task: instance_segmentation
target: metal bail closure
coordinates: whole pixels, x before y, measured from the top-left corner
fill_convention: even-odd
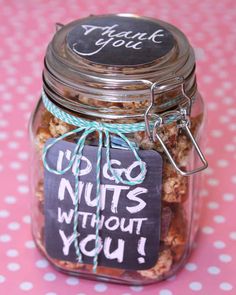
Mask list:
[[[199,146],[195,140],[189,128],[190,122],[188,116],[190,114],[191,106],[191,100],[186,94],[184,90],[183,83],[183,79],[179,77],[176,78],[165,80],[165,82],[172,82],[171,85],[167,85],[163,86],[156,82],[152,84],[151,89],[151,102],[149,106],[146,111],[145,116],[146,130],[149,136],[154,142],[157,140],[159,141],[167,157],[178,173],[184,176],[188,176],[194,174],[207,168],[208,164]],[[184,130],[186,134],[189,138],[193,145],[203,165],[199,167],[190,171],[185,171],[181,169],[175,161],[164,142],[161,137],[158,133],[158,129],[164,124],[169,121],[169,118],[171,118],[171,121],[176,121],[178,129]],[[155,122],[153,127],[152,136],[151,135],[151,130],[149,121],[148,116],[154,104],[154,90],[157,88],[163,91],[172,89],[180,85],[182,92],[187,101],[187,105],[180,106],[179,110],[168,111],[161,115],[152,114],[155,118]],[[165,90],[161,89],[165,88]]]

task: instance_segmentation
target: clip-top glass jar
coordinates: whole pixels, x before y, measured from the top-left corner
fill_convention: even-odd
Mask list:
[[[31,120],[30,133],[32,144],[32,230],[37,246],[52,264],[63,272],[88,278],[127,284],[146,284],[162,280],[174,274],[185,262],[191,250],[197,229],[199,202],[199,172],[207,167],[207,163],[198,144],[201,139],[204,117],[204,104],[197,88],[195,72],[195,60],[193,50],[183,33],[170,24],[157,20],[129,14],[92,16],[75,21],[64,26],[58,24],[56,33],[47,49],[43,74],[43,92]]]

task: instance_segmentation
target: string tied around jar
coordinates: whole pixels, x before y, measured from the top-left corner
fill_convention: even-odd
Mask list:
[[[134,123],[130,124],[112,124],[86,120],[75,116],[66,112],[54,104],[47,96],[43,90],[42,93],[42,98],[44,106],[49,112],[57,118],[75,127],[76,128],[56,138],[53,138],[50,143],[44,146],[42,157],[44,167],[51,173],[58,175],[62,175],[71,169],[74,163],[76,162],[75,181],[75,200],[73,226],[74,242],[75,252],[79,263],[82,263],[82,256],[77,238],[78,234],[79,190],[79,180],[80,164],[86,139],[89,134],[96,132],[98,133],[97,160],[96,165],[96,214],[95,237],[95,254],[93,260],[93,271],[96,272],[98,264],[98,257],[100,250],[99,223],[100,225],[100,198],[101,194],[100,191],[101,181],[100,174],[103,142],[106,149],[106,160],[109,170],[114,178],[115,182],[132,186],[140,184],[144,181],[147,172],[146,163],[142,161],[137,151],[125,134],[142,131],[146,130],[145,122]],[[112,168],[110,156],[110,139],[111,133],[119,137],[126,143],[128,148],[133,154],[138,163],[141,171],[138,177],[132,181],[125,179]],[[47,161],[47,153],[50,148],[60,141],[70,136],[79,133],[81,133],[79,138],[76,143],[70,160],[67,166],[63,169],[58,170],[50,167]],[[104,136],[106,140],[102,140]]]

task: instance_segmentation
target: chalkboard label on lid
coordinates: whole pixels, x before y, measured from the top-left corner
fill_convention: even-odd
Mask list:
[[[102,266],[136,270],[152,268],[157,262],[160,239],[160,225],[162,166],[162,158],[156,151],[138,151],[141,158],[146,164],[147,172],[144,180],[141,184],[133,186],[116,183],[109,170],[106,161],[106,148],[103,148],[100,174],[101,184],[100,215],[100,227],[99,234],[101,247],[98,258],[98,265]],[[92,264],[95,252],[96,196],[96,168],[97,146],[85,146],[81,160],[79,179],[79,189],[78,220],[77,235],[73,232],[74,220],[75,194],[74,194],[76,163],[64,175],[56,175],[45,169],[45,179],[44,183],[45,199],[45,237],[46,251],[50,257],[71,262],[77,262],[74,244],[74,239],[78,239],[78,243],[82,255],[83,263]],[[125,179],[131,181],[138,177],[141,172],[139,165],[132,152],[128,150],[111,149],[110,157],[113,169]],[[60,141],[49,149],[47,159],[49,166],[59,170],[64,169],[68,164],[76,144],[64,141]],[[51,143],[50,139],[46,144]]]
[[[146,19],[133,17],[113,15],[108,15],[106,16],[98,17],[94,16],[86,19],[76,25],[67,35],[67,43],[72,52],[92,62],[105,65],[128,66],[132,66],[150,63],[166,55],[174,46],[174,38],[170,31],[153,21]]]

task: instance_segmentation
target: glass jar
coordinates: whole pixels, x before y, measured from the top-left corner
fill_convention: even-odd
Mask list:
[[[195,60],[193,50],[183,33],[170,24],[158,20],[131,15],[111,15],[92,16],[64,25],[57,25],[57,31],[47,49],[43,74],[43,92],[31,118],[30,127],[30,134],[32,145],[31,184],[32,192],[32,233],[38,248],[57,269],[66,273],[83,277],[125,284],[147,284],[168,278],[184,265],[191,250],[198,226],[199,208],[199,172],[208,166],[197,142],[201,143],[204,119],[204,104],[197,88],[195,72]]]

